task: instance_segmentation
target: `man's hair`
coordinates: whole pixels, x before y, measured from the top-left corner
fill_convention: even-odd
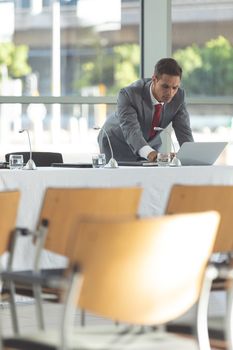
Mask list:
[[[179,76],[181,79],[182,75],[182,69],[178,63],[177,62],[177,61],[172,58],[164,58],[160,60],[159,60],[155,66],[154,71],[154,75],[158,77],[159,78],[163,75],[161,74],[165,74],[173,76]]]

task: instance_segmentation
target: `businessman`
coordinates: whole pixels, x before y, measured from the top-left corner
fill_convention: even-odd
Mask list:
[[[192,130],[191,132],[189,116],[186,108],[184,91],[180,86],[182,75],[182,69],[174,59],[170,58],[162,58],[155,66],[153,75],[151,79],[141,79],[120,90],[117,102],[117,110],[113,115],[109,116],[103,126],[109,137],[113,150],[114,158],[119,161],[134,161],[142,158],[151,161],[156,161],[157,154],[161,146],[160,131],[154,131],[155,127],[166,128],[171,122],[175,132],[179,145],[187,141],[193,141]],[[101,129],[98,136],[98,141],[101,152],[106,154],[107,161],[111,158],[110,148],[105,133]]]

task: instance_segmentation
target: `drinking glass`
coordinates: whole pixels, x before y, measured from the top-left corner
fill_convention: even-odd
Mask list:
[[[19,155],[11,154],[9,158],[9,168],[12,169],[22,169],[24,165],[24,162],[23,155]]]
[[[169,166],[171,161],[171,154],[169,153],[158,153],[157,156],[157,160],[158,166]]]
[[[101,153],[99,154],[94,154],[92,157],[92,164],[93,168],[103,168],[106,164],[106,159],[105,154]]]

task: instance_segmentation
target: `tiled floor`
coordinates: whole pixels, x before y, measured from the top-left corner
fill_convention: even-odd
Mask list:
[[[37,326],[37,321],[35,315],[35,306],[33,302],[28,299],[26,302],[22,302],[17,304],[17,312],[19,319],[20,331],[26,331],[35,330]],[[44,314],[46,315],[45,320],[45,325],[47,328],[54,327],[58,326],[61,319],[63,308],[63,304],[48,303],[44,303],[43,308]],[[9,306],[6,302],[5,304],[0,305],[0,313],[2,328],[2,333],[8,335],[12,333],[12,327]],[[112,322],[103,318],[97,317],[93,315],[86,313],[85,318],[86,323],[89,325],[104,324],[102,325],[112,324]],[[81,311],[76,311],[74,316],[75,318],[75,325],[81,325]]]
[[[17,310],[19,318],[20,326],[20,331],[27,332],[31,332],[35,330],[37,326],[37,322],[35,317],[34,306],[33,302],[29,298],[23,302],[17,304]],[[59,321],[61,318],[63,307],[61,304],[44,303],[43,308],[46,315],[45,323],[47,328],[54,327],[56,328],[59,324]],[[10,317],[9,305],[7,303],[0,305],[0,314],[2,327],[2,331],[3,335],[8,335],[12,334],[11,320]],[[85,320],[87,325],[114,325],[114,322],[98,317],[94,316],[86,312]],[[79,310],[75,314],[75,325],[81,325],[81,314]],[[226,345],[222,342],[214,343],[213,349],[224,349]],[[174,346],[172,350],[178,350]],[[184,350],[190,350],[188,348]]]

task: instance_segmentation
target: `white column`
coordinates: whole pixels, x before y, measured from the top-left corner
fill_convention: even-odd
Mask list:
[[[171,56],[172,31],[171,14],[171,0],[141,0],[142,6],[142,28],[141,32],[142,46],[142,51],[141,53],[143,65],[142,70],[142,77],[146,78],[150,78],[152,76],[156,62],[162,58]],[[162,133],[161,136],[162,140],[162,144],[161,151],[167,151],[171,149],[171,143],[170,139],[166,133]],[[172,132],[170,126],[168,132]]]
[[[162,58],[171,56],[171,34],[172,30],[171,19],[171,0],[141,0],[142,4],[142,22],[141,39],[143,39],[142,53],[143,69],[143,77],[151,77],[153,72],[154,66],[157,61]]]
[[[60,0],[53,0],[52,7],[52,96],[61,96],[61,62],[60,54],[61,56],[60,23]],[[61,104],[52,104],[52,120],[51,125],[52,139],[54,144],[58,144],[60,139],[61,113]]]

